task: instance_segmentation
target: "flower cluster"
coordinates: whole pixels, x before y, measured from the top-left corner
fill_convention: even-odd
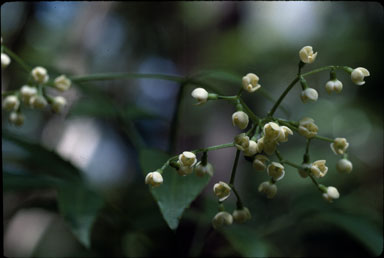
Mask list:
[[[54,79],[52,85],[50,85],[48,71],[44,68],[40,66],[33,68],[30,74],[31,78],[32,78],[29,83],[22,86],[18,90],[8,94],[3,99],[3,108],[10,113],[9,120],[12,124],[19,126],[24,123],[24,116],[21,110],[22,106],[30,108],[43,109],[49,105],[54,112],[59,113],[63,110],[67,103],[66,99],[61,96],[57,96],[53,97],[48,95],[46,92],[45,87],[51,86],[60,91],[65,91],[69,89],[71,85],[71,80],[64,75],[61,75]]]

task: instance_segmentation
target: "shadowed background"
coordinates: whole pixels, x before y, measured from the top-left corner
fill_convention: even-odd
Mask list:
[[[367,68],[371,74],[364,86],[355,86],[344,72],[336,72],[344,87],[341,94],[327,95],[324,85],[330,77],[328,71],[307,77],[308,84],[319,92],[319,101],[305,105],[299,100],[300,88],[296,85],[282,103],[289,113],[277,110],[276,116],[287,119],[298,120],[305,116],[313,117],[321,135],[329,137],[346,137],[350,145],[348,152],[354,167],[350,175],[339,174],[334,166],[340,157],[333,154],[327,142],[313,141],[310,153],[313,160],[326,159],[330,171],[319,183],[338,187],[341,198],[331,204],[326,203],[310,180],[301,178],[295,169],[287,166],[285,178],[278,183],[278,195],[272,200],[267,200],[257,192],[258,185],[268,179],[267,175],[253,170],[251,164],[240,157],[236,183],[245,204],[254,217],[245,225],[234,225],[224,232],[207,234],[211,219],[218,209],[211,189],[215,182],[229,180],[235,153],[233,148],[209,152],[209,161],[215,166],[215,174],[204,191],[184,214],[178,229],[174,232],[169,229],[147,187],[138,160],[137,149],[144,145],[166,151],[170,148],[171,124],[177,121],[174,153],[230,142],[240,131],[232,126],[231,119],[235,107],[223,101],[211,102],[197,107],[190,94],[195,86],[189,84],[182,93],[179,111],[175,113],[180,84],[174,82],[150,79],[115,80],[76,85],[63,94],[71,103],[62,115],[25,109],[25,126],[17,128],[8,124],[6,111],[2,113],[3,132],[13,132],[13,137],[3,137],[2,145],[3,163],[3,195],[4,254],[11,257],[42,256],[106,256],[117,257],[170,255],[199,256],[378,256],[383,250],[383,149],[381,77],[383,67],[383,6],[374,2],[291,2],[129,2],[12,2],[1,5],[1,34],[5,45],[31,65],[45,67],[54,74],[80,75],[111,72],[160,73],[184,76],[215,70],[216,77],[206,80],[223,94],[234,95],[241,85],[241,77],[250,72],[257,74],[263,89],[276,99],[296,75],[299,49],[310,44],[318,54],[316,61],[304,68],[303,72],[327,65],[342,65]],[[90,249],[85,249],[70,230],[68,224],[58,213],[57,196],[66,200],[66,191],[59,192],[38,185],[31,190],[18,181],[8,186],[4,171],[15,170],[37,171],[42,163],[53,170],[58,170],[61,163],[34,151],[19,142],[24,140],[39,143],[45,148],[53,150],[79,170],[97,193],[105,197],[108,203],[96,217],[91,232]],[[2,91],[16,89],[24,85],[28,75],[13,61],[7,69],[2,71]],[[296,134],[280,146],[283,157],[300,164],[305,145],[305,139]],[[264,116],[274,103],[257,91],[253,94],[243,94],[246,101],[258,116]],[[232,195],[226,203],[228,210],[234,210],[236,199]],[[39,161],[34,166],[24,160],[26,156]],[[84,200],[72,199],[68,201],[82,207]],[[116,109],[122,111],[124,119],[117,119]],[[89,205],[99,205],[85,198]]]

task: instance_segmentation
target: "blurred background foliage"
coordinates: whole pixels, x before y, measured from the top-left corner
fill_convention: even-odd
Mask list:
[[[61,115],[25,109],[26,123],[22,128],[11,127],[3,110],[2,131],[4,255],[12,257],[40,256],[65,257],[205,256],[242,256],[249,257],[284,256],[378,256],[383,250],[383,141],[381,78],[383,67],[383,6],[376,2],[251,2],[9,2],[1,5],[1,32],[4,44],[32,66],[39,65],[46,67],[51,76],[64,73],[72,76],[108,72],[157,73],[187,76],[208,72],[202,79],[227,96],[236,93],[243,75],[251,71],[259,76],[264,92],[244,95],[246,101],[256,114],[263,116],[273,105],[263,93],[267,93],[276,99],[296,74],[299,48],[309,44],[319,53],[315,63],[304,68],[304,72],[325,65],[344,65],[367,68],[371,74],[363,87],[354,86],[348,75],[338,72],[338,77],[344,84],[343,93],[329,96],[323,88],[330,75],[326,72],[307,77],[308,84],[319,91],[319,101],[304,106],[299,99],[300,88],[296,86],[282,103],[286,111],[279,109],[275,115],[288,119],[298,120],[305,116],[313,117],[319,128],[319,134],[330,137],[346,137],[350,143],[349,154],[354,167],[350,175],[339,175],[335,168],[338,158],[331,151],[328,143],[314,140],[310,153],[313,160],[326,159],[330,173],[319,182],[338,187],[342,198],[331,204],[326,203],[310,181],[301,178],[295,169],[286,168],[286,176],[278,185],[278,195],[272,200],[267,200],[257,192],[257,187],[268,175],[254,172],[250,164],[241,158],[236,183],[245,204],[252,213],[252,220],[243,225],[233,225],[220,232],[212,232],[210,222],[217,211],[217,203],[210,190],[215,182],[229,179],[235,152],[232,148],[209,152],[209,161],[215,166],[215,174],[210,181],[198,183],[203,192],[191,203],[182,199],[182,208],[172,222],[165,221],[149,189],[143,182],[147,170],[157,168],[171,150],[172,155],[188,150],[229,142],[239,132],[230,124],[234,107],[224,102],[215,102],[196,107],[190,95],[194,85],[187,85],[182,92],[177,82],[152,79],[134,79],[81,83],[64,94],[71,106]],[[2,91],[17,89],[25,83],[28,75],[14,62],[2,74]],[[305,147],[304,139],[295,134],[286,144],[281,144],[281,153],[286,158],[299,163]],[[182,189],[175,188],[166,193],[153,193],[164,197],[183,196]],[[235,198],[231,196],[225,206],[230,212],[235,208]],[[170,143],[177,128],[174,146]],[[173,223],[178,229],[171,230],[168,226]]]

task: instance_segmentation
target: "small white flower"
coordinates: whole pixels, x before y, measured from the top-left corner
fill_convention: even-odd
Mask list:
[[[145,183],[151,185],[152,187],[156,187],[162,184],[163,182],[163,178],[161,174],[157,171],[152,172],[148,173],[146,177],[145,178]]]
[[[13,124],[17,126],[21,126],[24,122],[24,115],[18,112],[14,111],[11,113],[10,113],[9,117],[9,121]]]
[[[233,218],[231,214],[227,212],[223,211],[217,213],[214,217],[212,221],[212,225],[214,229],[219,229],[226,225],[231,225],[233,222]]]
[[[53,99],[53,103],[51,104],[53,111],[54,111],[58,113],[60,113],[63,109],[66,106],[67,102],[65,98],[61,96],[58,96]]]
[[[196,164],[195,169],[195,171],[196,175],[201,176],[201,177],[207,175],[212,176],[214,171],[213,165],[208,162],[204,167],[201,163],[201,161],[200,161]]]
[[[312,46],[305,46],[299,51],[299,55],[300,59],[303,63],[307,63],[309,64],[314,62],[316,58],[318,52],[314,53],[313,50]]]
[[[249,117],[248,116],[245,112],[241,111],[238,111],[234,113],[233,112],[232,119],[233,126],[235,126],[241,129],[245,129],[248,125],[249,121]]]
[[[282,126],[280,127],[283,132],[282,135],[281,133],[278,140],[281,142],[287,142],[288,140],[288,135],[293,135],[293,133],[291,129],[286,126]]]
[[[326,160],[318,160],[312,163],[310,168],[312,175],[318,178],[323,177],[325,176],[328,170],[328,168],[329,167],[325,166],[326,162]]]
[[[259,154],[261,155],[256,155],[256,156],[253,162],[253,168],[255,168],[255,170],[260,171],[264,171],[266,168],[266,162],[270,160],[264,155]]]
[[[317,135],[318,129],[317,125],[315,124],[313,119],[311,118],[306,117],[302,119],[299,122],[298,133],[307,138],[312,138]]]
[[[331,202],[335,199],[337,199],[341,196],[340,195],[337,189],[338,188],[332,187],[334,186],[331,186],[327,187],[327,192],[325,193],[323,193],[323,198],[328,201]]]
[[[248,208],[246,207],[241,208],[243,209],[237,209],[233,211],[232,215],[234,222],[239,223],[244,223],[246,221],[251,219],[251,214]]]
[[[349,160],[345,159],[340,159],[337,163],[336,167],[338,171],[338,172],[343,173],[347,173],[347,174],[351,172],[353,168],[353,166],[351,162]]]
[[[184,151],[183,153],[179,155],[179,161],[181,166],[190,167],[191,167],[197,163],[196,155],[193,153],[188,151]]]
[[[263,128],[264,137],[264,144],[267,142],[274,142],[278,140],[279,138],[284,137],[284,133],[283,129],[276,123],[274,122],[268,122],[270,123],[266,123]]]
[[[248,148],[245,149],[243,154],[245,155],[243,156],[247,156],[249,157],[255,155],[258,151],[258,146],[256,142],[252,140],[250,140],[249,143]]]
[[[242,83],[244,90],[245,90],[251,93],[254,92],[260,88],[262,86],[258,83],[259,81],[259,77],[256,75],[252,73],[249,73],[242,78]]]
[[[34,80],[37,82],[42,84],[47,82],[49,78],[47,71],[45,68],[38,66],[39,67],[35,67],[31,72],[31,74]]]
[[[187,166],[185,166],[181,165],[179,161],[178,160],[179,168],[177,169],[177,173],[182,176],[185,176],[192,173],[193,171],[193,167]]]
[[[365,84],[364,78],[371,75],[370,74],[369,71],[365,68],[361,67],[357,67],[359,68],[354,69],[351,74],[351,78],[352,82],[358,85],[362,85]]]
[[[340,93],[342,90],[343,86],[342,82],[336,79],[335,80],[331,80],[326,83],[325,88],[328,93],[329,94],[330,94],[335,91],[335,92]]]
[[[5,98],[3,101],[3,108],[8,111],[17,110],[19,108],[20,104],[20,102],[17,96],[13,95],[10,95],[6,97]]]
[[[267,168],[268,175],[274,179],[276,181],[277,181],[283,178],[285,174],[284,166],[281,164],[277,162],[272,162]]]
[[[224,182],[220,181],[220,182],[215,184],[213,188],[213,190],[215,194],[219,199],[220,202],[224,201],[226,199],[230,196],[231,189],[229,185]]]
[[[65,91],[69,89],[71,86],[71,80],[64,75],[61,75],[56,78],[55,77],[54,84],[55,88],[61,91]]]
[[[244,133],[238,134],[240,135],[235,136],[234,141],[236,148],[241,151],[245,151],[249,146],[249,137]]]
[[[20,90],[21,97],[22,101],[28,105],[30,105],[30,100],[32,97],[37,95],[37,89],[35,87],[31,87],[27,85],[23,85]]]
[[[262,141],[263,143],[263,151],[268,155],[273,155],[275,153],[278,143],[277,141],[266,141],[265,137],[263,137],[259,139],[264,141]]]
[[[330,144],[330,146],[332,150],[336,155],[339,154],[341,155],[345,153],[349,145],[349,144],[345,138],[335,138],[333,143]]]
[[[5,68],[10,65],[11,61],[10,57],[6,54],[5,53],[1,53],[1,62],[2,68]]]
[[[305,90],[301,92],[301,99],[303,103],[307,103],[309,101],[317,101],[318,97],[318,93],[315,89],[311,88],[306,88]]]
[[[208,92],[203,88],[197,88],[193,90],[191,95],[192,95],[193,99],[194,98],[198,101],[197,105],[200,105],[206,103],[208,99]]]
[[[258,191],[265,195],[268,199],[271,199],[276,195],[277,191],[277,186],[268,181],[264,181],[266,182],[261,183],[258,188]]]
[[[29,105],[34,108],[41,109],[42,109],[48,105],[46,104],[48,104],[46,100],[43,96],[39,95],[35,95],[30,98]]]

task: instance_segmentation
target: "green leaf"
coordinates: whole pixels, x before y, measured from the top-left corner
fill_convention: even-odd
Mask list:
[[[126,234],[123,238],[123,251],[126,257],[148,257],[150,253],[150,249],[152,248],[153,244],[150,238],[144,234],[140,232],[131,232]]]
[[[103,199],[95,192],[91,190],[84,184],[72,184],[68,183],[59,187],[58,196],[58,201],[59,211],[69,224],[74,234],[80,241],[83,244],[88,248],[90,247],[90,234],[92,226],[100,209],[101,209],[104,203]]]
[[[268,248],[269,250],[268,244],[261,240],[258,233],[252,229],[244,225],[232,225],[223,229],[222,232],[230,243],[231,243],[233,248],[243,256],[246,257],[268,257]]]
[[[207,175],[203,177],[197,177],[194,173],[186,176],[179,176],[176,171],[168,167],[168,168],[164,170],[163,176],[164,182],[161,186],[157,187],[151,188],[151,192],[158,204],[162,214],[169,227],[173,230],[177,228],[182,215],[184,211],[199,194],[208,183],[211,177]],[[161,151],[152,149],[141,149],[139,155],[140,162],[144,175],[157,169],[162,167],[165,162],[169,158],[167,154]]]
[[[364,218],[351,215],[338,214],[334,213],[325,213],[318,216],[319,220],[330,223],[344,230],[354,237],[364,245],[370,251],[373,256],[379,256],[383,251],[383,228],[376,226],[368,220]]]

